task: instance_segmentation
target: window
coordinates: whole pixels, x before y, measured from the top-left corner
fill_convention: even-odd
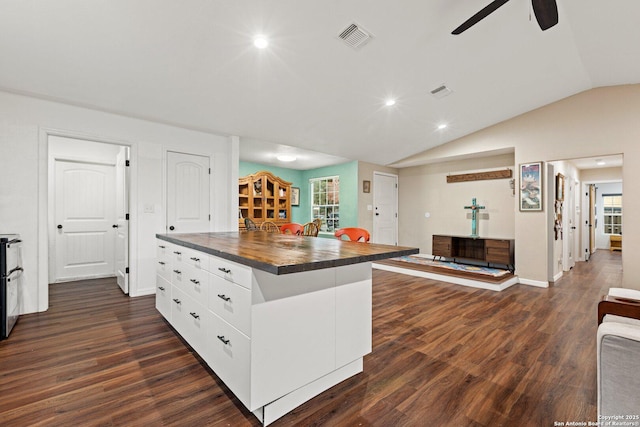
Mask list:
[[[622,234],[622,194],[603,194],[604,234]]]
[[[322,178],[310,179],[310,192],[312,196],[311,207],[311,216],[314,220],[318,218],[322,220],[321,231],[332,231],[339,228],[339,177],[336,176]]]

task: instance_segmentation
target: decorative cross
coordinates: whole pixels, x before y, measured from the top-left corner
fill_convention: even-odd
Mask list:
[[[463,208],[467,209],[471,209],[472,213],[472,232],[471,237],[478,237],[477,230],[477,212],[481,209],[485,209],[485,206],[481,206],[477,205],[476,200],[476,198],[472,198],[472,203],[470,206],[466,206]]]

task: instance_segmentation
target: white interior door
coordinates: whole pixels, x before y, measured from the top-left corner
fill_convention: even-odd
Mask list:
[[[183,233],[194,232],[205,232],[209,231],[210,212],[209,207],[209,196],[210,180],[209,157],[175,152],[167,152],[167,232]]]
[[[116,158],[116,199],[115,248],[115,262],[117,282],[119,286],[125,294],[129,293],[128,269],[129,265],[128,248],[129,233],[128,218],[129,209],[128,170],[127,164],[128,158],[128,147],[121,147]]]
[[[576,216],[575,193],[577,192],[576,188],[576,184],[571,177],[568,177],[565,184],[568,187],[565,195],[565,206],[563,206],[563,218],[567,218],[563,222],[563,270],[568,271],[575,266],[575,239],[574,237],[576,233]]]
[[[56,160],[55,165],[55,271],[55,281],[61,281],[114,275],[114,250],[115,198],[115,166],[60,160]]]
[[[397,245],[397,237],[398,231],[397,227],[398,195],[398,176],[374,172],[373,181],[373,193],[374,210],[373,225],[372,242],[382,244]]]

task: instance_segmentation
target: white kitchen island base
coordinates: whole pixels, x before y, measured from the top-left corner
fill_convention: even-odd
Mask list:
[[[330,373],[307,385],[302,387],[263,407],[253,412],[260,421],[266,426],[307,401],[345,380],[363,371],[363,359],[361,358]]]
[[[273,235],[269,233],[210,234],[159,236],[156,307],[173,327],[200,356],[243,404],[266,426],[315,396],[363,370],[363,357],[372,350],[372,270],[370,258],[383,254],[403,252],[401,248],[296,236]],[[223,253],[212,249],[220,247],[228,251]]]

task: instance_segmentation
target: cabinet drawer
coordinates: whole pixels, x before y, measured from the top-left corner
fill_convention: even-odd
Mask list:
[[[204,306],[206,304],[208,291],[209,273],[203,270],[197,269],[191,266],[182,263],[172,270],[171,275],[171,283],[185,293]]]
[[[203,253],[189,248],[178,247],[177,252],[182,252],[179,256],[181,260],[184,264],[189,266],[197,270],[209,271],[209,255]],[[179,257],[175,253],[174,256]]]
[[[210,277],[208,297],[208,308],[213,312],[246,335],[251,337],[250,330],[251,296],[251,291],[211,273]]]
[[[510,246],[510,241],[508,240],[485,240],[485,247],[488,248],[501,248],[509,250]]]
[[[250,407],[250,381],[251,377],[250,366],[250,358],[251,344],[250,339],[245,336],[211,311],[207,311],[205,318],[205,334],[206,346],[203,358],[242,403],[250,409],[255,409]]]
[[[246,288],[251,289],[252,272],[251,268],[240,264],[217,257],[211,256],[209,262],[210,272],[226,280],[233,282]]]
[[[434,235],[432,239],[432,255],[437,256],[451,257],[453,253],[452,248],[452,238],[447,236],[440,236]]]
[[[157,244],[156,255],[158,259],[167,262],[171,262],[171,256],[173,249],[173,245],[169,243],[162,240],[156,240]]]
[[[171,300],[171,323],[181,336],[201,355],[205,347],[203,329],[206,309],[202,305],[197,303],[185,293],[173,286]]]
[[[486,247],[485,261],[490,263],[511,264],[511,259],[509,249],[500,248],[496,248]]]
[[[159,257],[156,262],[156,266],[157,266],[156,270],[157,274],[163,278],[168,281],[171,281],[171,275],[172,271],[171,267],[171,263],[168,259],[164,259]]]
[[[171,284],[161,276],[157,274],[156,279],[156,309],[171,323]]]

